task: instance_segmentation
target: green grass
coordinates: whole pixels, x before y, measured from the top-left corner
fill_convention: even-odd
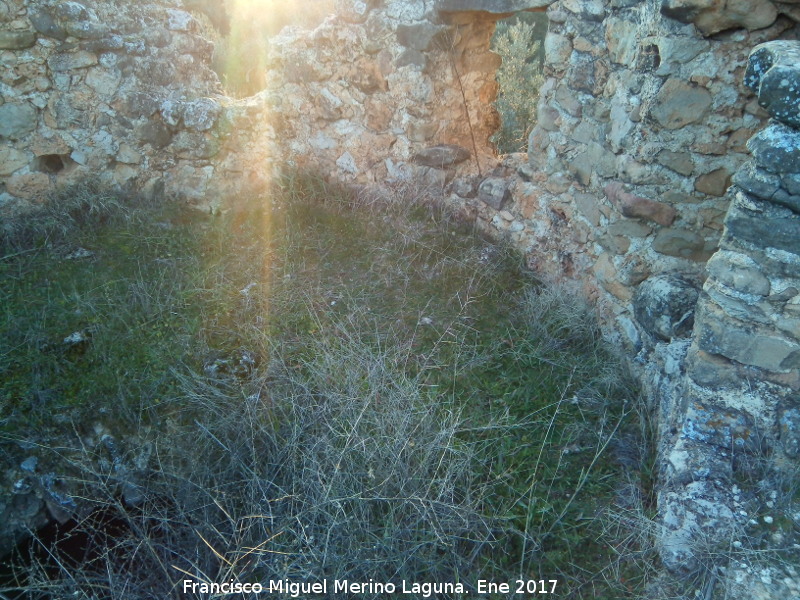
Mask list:
[[[7,340],[0,356],[0,432],[9,440],[27,439],[58,450],[87,497],[135,519],[120,501],[94,450],[64,432],[88,432],[97,422],[132,447],[151,445],[156,456],[139,475],[148,491],[143,546],[156,565],[140,569],[149,572],[171,564],[212,577],[224,572],[240,578],[405,577],[422,581],[558,579],[558,598],[631,598],[643,588],[649,541],[632,530],[651,508],[645,501],[630,509],[631,519],[611,518],[622,479],[639,489],[646,475],[621,467],[611,450],[625,436],[639,440],[635,392],[618,360],[602,340],[590,310],[572,294],[539,286],[514,251],[485,239],[449,217],[431,198],[410,186],[385,196],[358,196],[307,174],[291,173],[275,183],[269,197],[246,200],[215,217],[170,204],[144,205],[91,188],[54,199],[46,210],[54,222],[24,220],[6,227],[0,270],[0,338]],[[146,533],[167,504],[171,526],[163,538]],[[114,598],[119,581],[109,577],[101,583],[87,575],[85,584]],[[239,548],[267,543],[258,560],[240,560]],[[61,340],[77,330],[91,335],[87,343],[70,347]],[[79,246],[93,252],[91,257],[69,260],[64,257]],[[63,218],[77,201],[79,218]],[[176,572],[166,567],[162,580],[175,579]],[[143,588],[124,597],[150,597]],[[89,200],[106,198],[103,210]],[[194,489],[192,500],[178,490]]]

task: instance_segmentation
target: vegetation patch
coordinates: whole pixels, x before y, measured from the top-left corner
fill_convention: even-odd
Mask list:
[[[290,172],[275,182],[269,196],[243,201],[217,217],[172,204],[151,205],[84,186],[52,200],[43,214],[62,215],[80,197],[81,216],[51,223],[40,214],[6,226],[0,267],[3,351],[0,357],[0,430],[6,457],[33,494],[52,501],[56,488],[74,501],[59,507],[99,550],[70,563],[42,539],[13,556],[14,574],[3,594],[32,597],[164,598],[179,594],[180,582],[355,581],[458,583],[474,595],[479,582],[556,581],[556,598],[632,598],[642,590],[651,558],[649,541],[641,528],[651,514],[645,417],[621,363],[603,342],[590,310],[571,293],[538,285],[512,250],[486,240],[448,215],[425,191],[406,185],[387,192],[358,195],[309,174]],[[114,536],[101,535],[107,522],[113,522]],[[426,597],[422,588],[408,597]]]

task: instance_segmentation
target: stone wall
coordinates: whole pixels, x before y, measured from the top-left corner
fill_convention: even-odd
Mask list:
[[[0,211],[7,213],[41,200],[48,189],[93,174],[123,187],[183,196],[205,207],[268,183],[275,166],[288,163],[357,185],[379,185],[410,178],[436,189],[457,210],[497,237],[504,237],[523,250],[531,267],[545,280],[570,282],[596,301],[610,332],[633,357],[657,414],[660,431],[662,558],[675,571],[692,564],[699,540],[718,540],[740,524],[741,500],[731,483],[739,457],[773,457],[794,466],[798,453],[798,343],[797,161],[796,98],[780,92],[796,60],[792,46],[760,46],[745,79],[748,52],[763,41],[797,39],[798,4],[794,2],[686,0],[338,0],[337,13],[313,31],[287,30],[273,40],[268,57],[267,89],[239,102],[223,97],[208,64],[212,47],[199,35],[199,24],[179,0],[135,4],[119,1],[0,0],[0,53],[5,68],[0,75]],[[488,47],[497,20],[520,10],[546,10],[549,20],[538,120],[526,154],[497,158],[488,139],[500,123],[493,107],[499,58]]]
[[[228,134],[232,119],[243,112],[240,106],[222,96],[218,78],[209,68],[213,45],[199,34],[200,24],[191,14],[181,9],[179,0],[141,3],[107,0],[66,1],[43,0],[0,0],[0,172],[0,214],[11,214],[41,201],[54,188],[90,176],[123,188],[157,193],[165,189],[168,193],[202,199],[214,194],[214,183],[224,178],[233,139]]]

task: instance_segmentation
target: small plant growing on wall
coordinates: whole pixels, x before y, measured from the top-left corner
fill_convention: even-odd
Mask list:
[[[492,44],[494,51],[502,57],[502,64],[496,76],[499,87],[499,93],[495,105],[501,116],[502,124],[500,130],[491,138],[500,153],[505,153],[525,151],[527,147],[527,137],[535,123],[539,89],[543,82],[539,59],[541,42],[535,38],[541,33],[542,24],[518,20],[514,22],[499,22]]]

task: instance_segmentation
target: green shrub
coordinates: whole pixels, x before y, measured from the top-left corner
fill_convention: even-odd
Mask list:
[[[499,86],[499,93],[495,105],[502,119],[501,129],[493,137],[493,141],[501,153],[526,151],[528,135],[535,124],[539,89],[543,82],[539,57],[541,43],[535,39],[536,25],[519,20],[513,23],[505,22],[499,23],[493,40],[493,50],[501,56],[502,64],[496,75]]]

